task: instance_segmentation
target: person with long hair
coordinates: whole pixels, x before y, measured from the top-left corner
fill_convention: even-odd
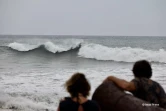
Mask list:
[[[64,100],[60,101],[58,109],[58,111],[100,111],[99,105],[94,101],[93,100],[89,100],[86,98],[90,95],[89,94],[91,88],[89,83],[84,74],[80,73],[76,73],[74,74],[73,74],[69,80],[67,80],[66,84],[65,82],[65,86],[68,93],[69,91],[70,97],[65,97]]]

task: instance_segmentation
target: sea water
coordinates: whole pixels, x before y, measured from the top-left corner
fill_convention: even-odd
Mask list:
[[[151,62],[153,70],[153,74],[152,79],[160,83],[166,91],[166,70],[166,37],[140,37],[132,36],[128,37],[126,36],[122,37],[114,36],[41,36],[5,35],[1,35],[0,38],[0,109],[13,109],[17,111],[47,111],[45,110],[54,111],[57,109],[59,101],[62,97],[69,96],[64,87],[64,84],[66,80],[70,78],[72,74],[76,72],[80,72],[84,73],[92,86],[90,99],[96,87],[100,85],[107,76],[111,75],[130,81],[133,79],[132,68],[134,61],[145,59]]]

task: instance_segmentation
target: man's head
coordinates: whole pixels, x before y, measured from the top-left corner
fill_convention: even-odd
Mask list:
[[[134,63],[136,64],[133,65],[133,69],[132,69],[134,76],[139,78],[140,77],[151,78],[152,74],[152,70],[151,66],[149,62],[145,60],[141,60]]]

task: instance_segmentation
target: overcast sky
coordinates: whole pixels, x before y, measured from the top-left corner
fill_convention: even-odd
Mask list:
[[[141,36],[166,36],[166,0],[0,0],[0,34],[15,34],[46,35],[127,35],[132,36],[130,35]]]

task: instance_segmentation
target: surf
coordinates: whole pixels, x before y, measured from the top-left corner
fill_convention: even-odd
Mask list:
[[[155,50],[157,51],[152,50],[148,50],[140,48],[124,47],[115,47],[115,48],[104,46],[105,45],[96,44],[90,43],[92,44],[87,44],[82,46],[79,50],[78,55],[80,57],[92,59],[106,61],[126,62],[134,62],[138,60],[142,60],[143,59],[148,60],[152,62],[166,63],[166,58],[165,60],[166,52],[164,49]]]
[[[49,42],[46,42],[42,44],[34,44],[36,45],[22,43],[14,42],[9,44],[8,47],[13,50],[20,52],[28,52],[33,51],[38,49],[42,49],[48,52],[56,54],[54,53],[58,53],[65,52],[79,48],[81,46],[81,42],[75,42],[74,44],[66,45],[60,44],[56,44],[52,42],[48,41]]]
[[[68,53],[73,50],[77,51],[76,52],[76,56],[79,57],[86,59],[92,59],[102,61],[106,61],[123,62],[132,63],[138,60],[142,60],[143,59],[147,60],[151,62],[160,63],[166,63],[166,59],[165,58],[166,54],[166,50],[165,49],[151,50],[141,48],[137,47],[138,48],[128,47],[112,47],[106,46],[99,44],[91,43],[87,43],[80,41],[69,42],[67,41],[62,44],[57,44],[50,41],[40,44],[29,44],[14,42],[9,44],[8,47],[9,48],[16,51],[21,52],[31,52],[37,50],[43,50],[50,53],[54,54],[61,53],[65,52]]]

